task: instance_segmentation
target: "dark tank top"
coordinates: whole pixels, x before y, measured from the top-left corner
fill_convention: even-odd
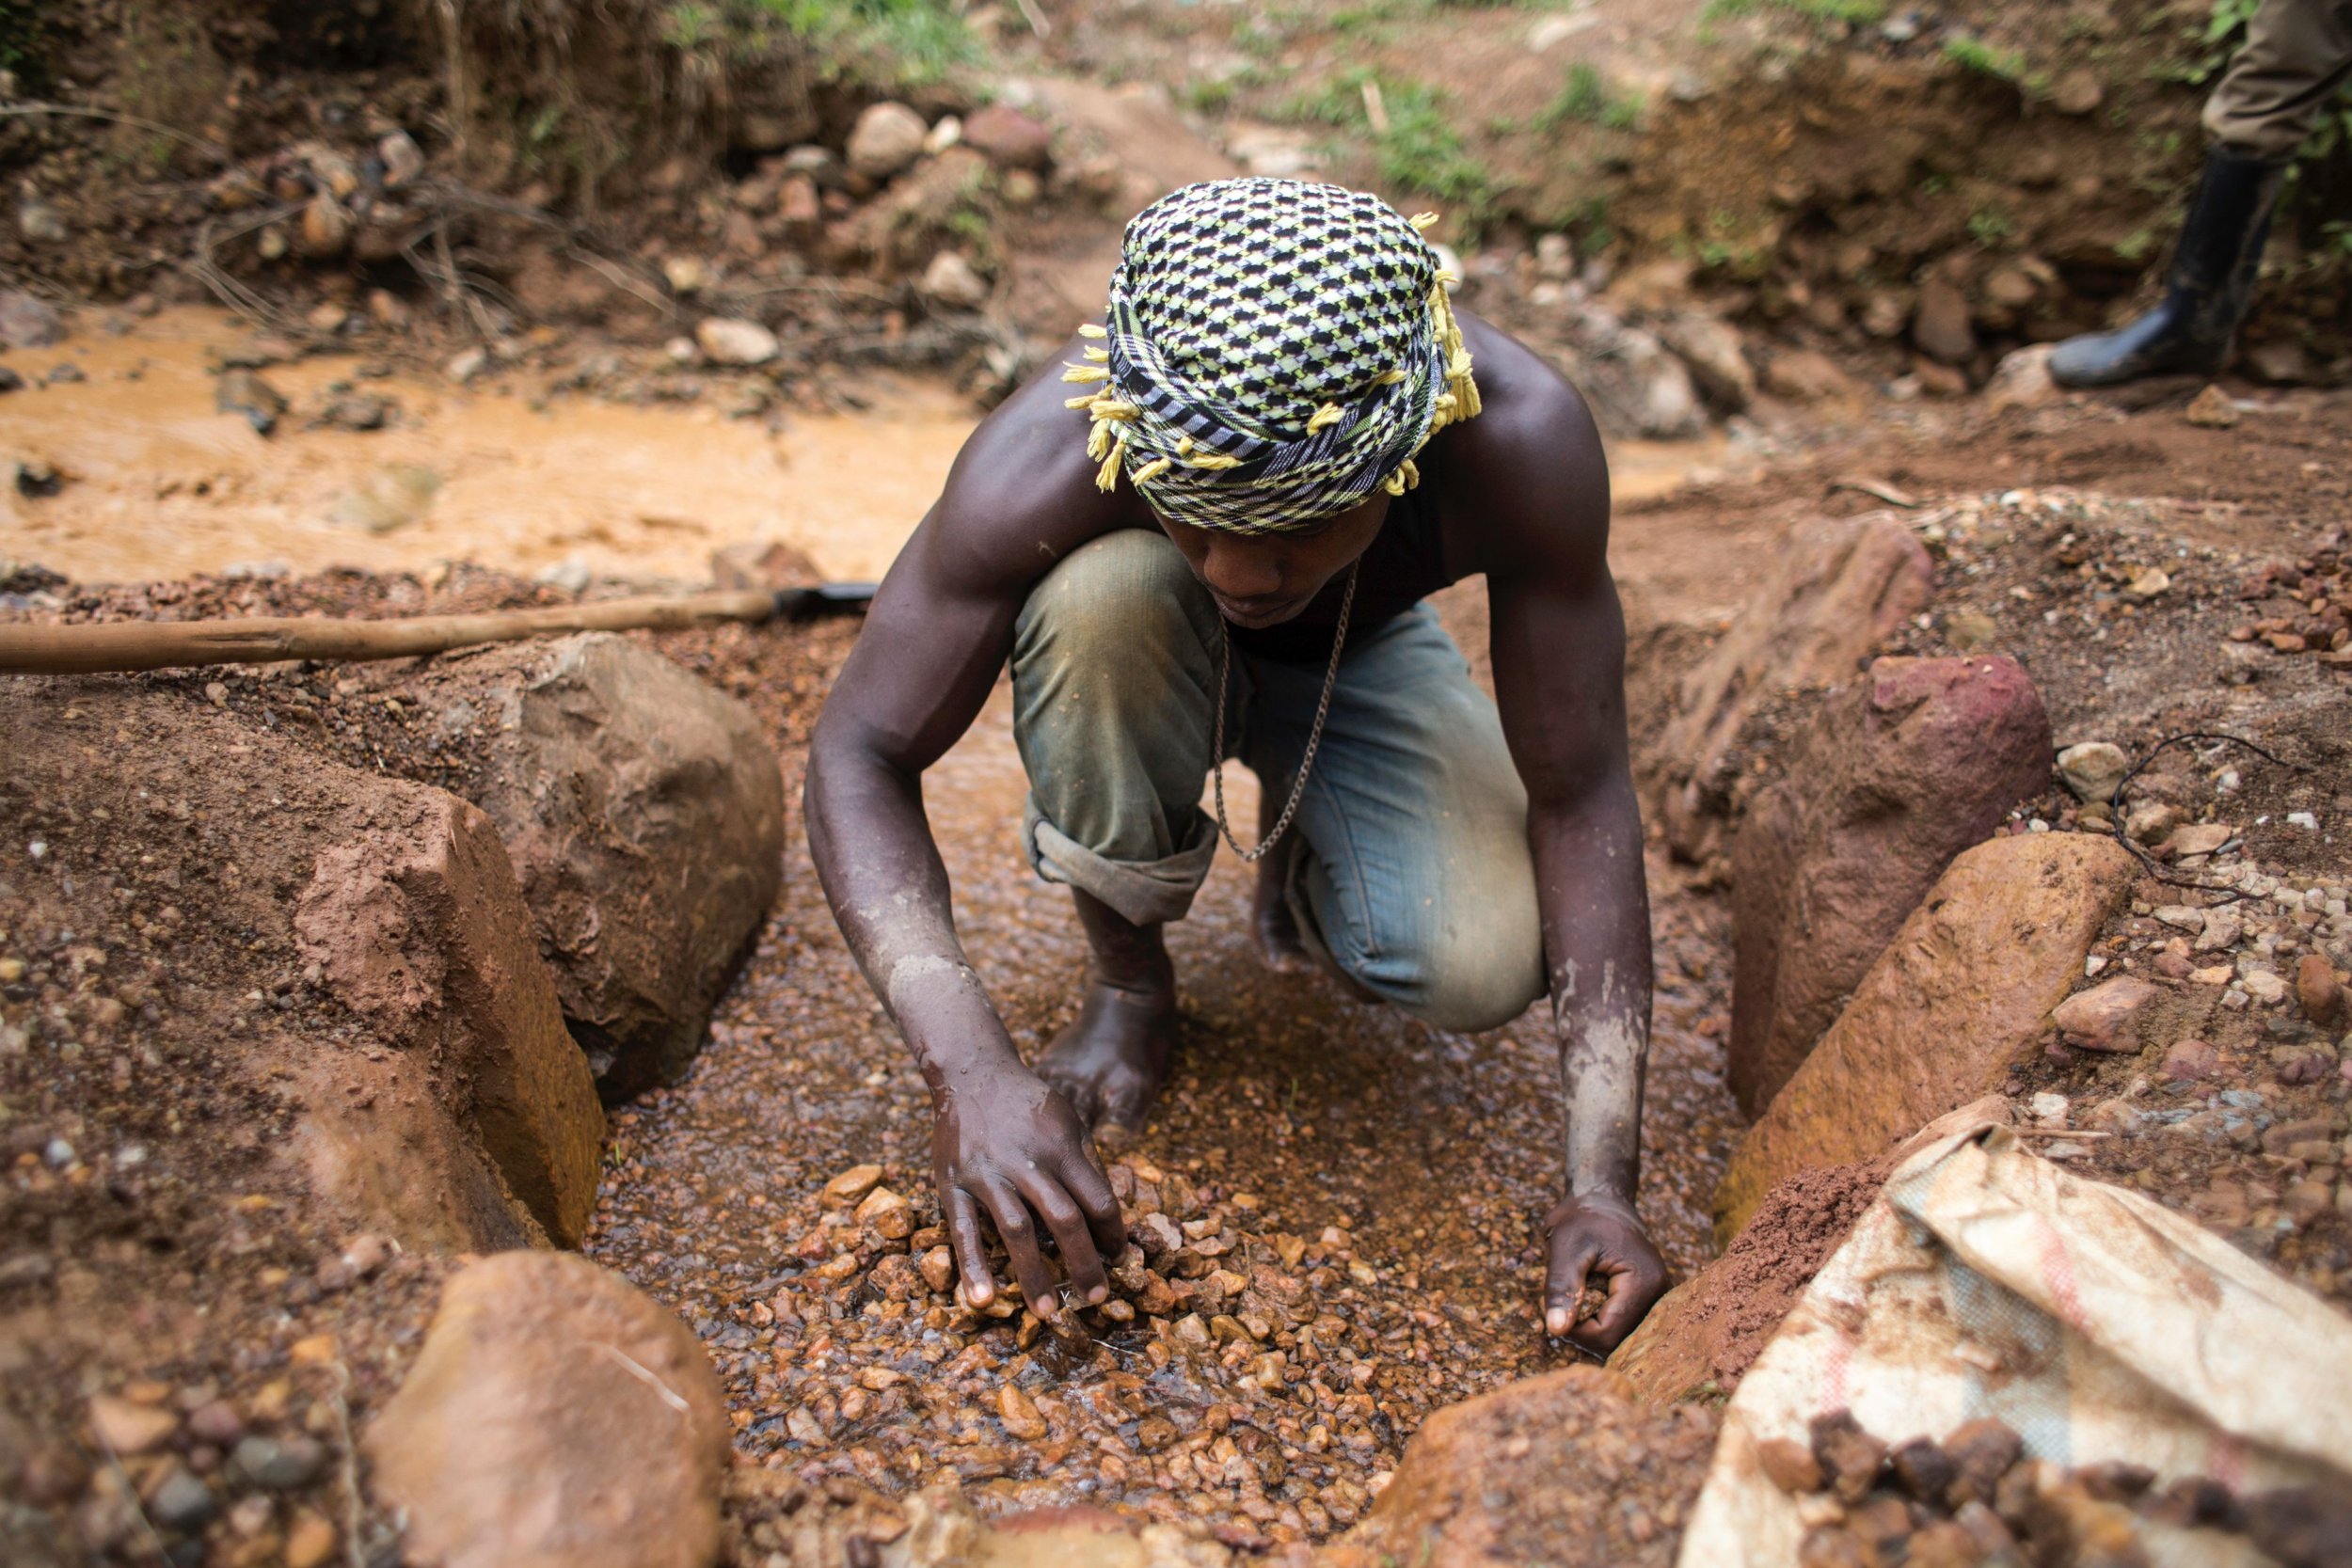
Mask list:
[[[1417,462],[1422,483],[1392,501],[1378,534],[1359,561],[1356,597],[1350,616],[1350,643],[1456,579],[1446,570],[1436,499],[1438,485],[1432,459],[1438,443],[1431,442]],[[1255,629],[1228,625],[1232,644],[1251,656],[1288,662],[1327,664],[1347,576],[1343,572],[1332,579],[1296,618],[1269,627]]]

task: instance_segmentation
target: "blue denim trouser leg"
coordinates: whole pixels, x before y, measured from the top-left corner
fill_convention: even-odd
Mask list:
[[[1292,903],[1307,937],[1359,985],[1437,1027],[1466,1031],[1496,1027],[1515,1018],[1547,989],[1525,800],[1495,708],[1425,605],[1351,639],[1291,840],[1282,846]],[[1130,530],[1091,541],[1041,579],[1018,620],[1013,661],[1016,738],[1032,786],[1025,836],[1041,876],[1081,888],[1139,925],[1183,918],[1216,849],[1216,824],[1199,805],[1211,757],[1220,628],[1215,606],[1172,545],[1158,535]],[[1278,798],[1287,791],[1311,727],[1326,669],[1236,656],[1228,745]],[[1256,835],[1253,822],[1235,825],[1246,842]]]

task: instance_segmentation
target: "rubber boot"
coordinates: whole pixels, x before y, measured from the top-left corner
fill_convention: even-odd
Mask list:
[[[2047,363],[2051,377],[2061,386],[2080,388],[2111,386],[2153,373],[2178,372],[2210,374],[2221,369],[2229,356],[2236,329],[2249,304],[2284,166],[2245,158],[2217,148],[2209,156],[2177,245],[2164,299],[2154,309],[2114,331],[2076,336],[2058,344]]]

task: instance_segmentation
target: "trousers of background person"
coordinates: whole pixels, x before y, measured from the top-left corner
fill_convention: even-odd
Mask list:
[[[2313,130],[2328,102],[2352,71],[2352,0],[2265,0],[2249,23],[2248,37],[2207,102],[2202,119],[2213,144],[2173,256],[2165,297],[2154,309],[2114,331],[2077,336],[2058,345],[2048,365],[2060,385],[2096,388],[2164,372],[2212,373],[2224,366],[2250,300],[2286,164]]]

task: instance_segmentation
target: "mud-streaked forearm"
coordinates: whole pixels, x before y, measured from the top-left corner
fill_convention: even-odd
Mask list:
[[[812,857],[834,917],[861,970],[914,1052],[934,1092],[947,1089],[968,1069],[1018,1059],[954,928],[948,879],[924,813],[917,782],[868,750],[821,739],[812,749],[804,793],[804,812]]]
[[[1638,1176],[1641,1106],[1650,1025],[1652,981],[1650,934],[1640,821],[1629,777],[1605,781],[1570,807],[1538,815],[1532,827],[1551,998],[1561,1054],[1566,1112],[1565,1165],[1568,1193],[1632,1200]]]

